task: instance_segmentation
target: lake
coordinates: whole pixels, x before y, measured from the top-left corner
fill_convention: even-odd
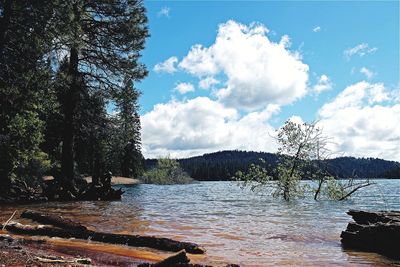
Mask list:
[[[79,221],[98,230],[161,236],[198,243],[207,249],[207,253],[200,261],[210,264],[236,263],[245,266],[359,266],[385,266],[399,263],[374,253],[343,251],[340,242],[340,233],[351,219],[346,213],[347,209],[384,210],[400,210],[400,180],[376,180],[376,185],[362,189],[349,200],[341,202],[331,201],[315,201],[311,198],[286,202],[260,193],[256,194],[240,188],[233,182],[203,182],[187,185],[160,186],[156,185],[140,185],[132,187],[123,187],[126,192],[121,202],[83,202],[49,203],[19,206],[0,206],[1,220],[7,219],[16,208],[21,209],[27,208],[56,213]]]

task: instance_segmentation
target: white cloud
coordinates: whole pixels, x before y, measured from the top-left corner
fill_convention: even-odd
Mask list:
[[[206,78],[205,78],[199,81],[199,87],[203,89],[208,89],[214,85],[216,85],[220,83],[218,80],[212,77],[208,77]]]
[[[179,83],[179,85],[178,83],[174,89],[175,90],[179,92],[181,94],[185,94],[189,92],[193,92],[195,90],[193,85],[190,83]]]
[[[275,105],[271,105],[259,112],[253,112],[241,117],[235,109],[226,107],[220,103],[212,100],[206,97],[198,97],[193,99],[182,101],[171,100],[169,103],[155,105],[154,109],[142,116],[141,120],[142,124],[143,155],[148,158],[169,155],[172,157],[186,157],[220,150],[235,149],[266,151],[276,151],[276,145],[274,139],[270,136],[274,134],[274,130],[267,122],[271,115],[279,111],[279,107]]]
[[[316,26],[311,30],[314,32],[320,32],[321,31],[321,27],[320,26]]]
[[[198,44],[193,46],[187,56],[179,63],[179,67],[180,67],[189,73],[193,75],[200,76],[212,75],[216,74],[219,70],[215,61],[212,49],[203,47],[203,46]]]
[[[384,85],[380,83],[376,84],[371,84],[363,81],[347,87],[336,97],[334,101],[327,103],[319,110],[319,114],[323,117],[329,117],[333,115],[342,109],[350,107],[360,107],[365,103],[372,104],[379,103],[384,101],[389,100],[388,94],[385,92]]]
[[[160,17],[169,17],[170,15],[170,10],[172,10],[168,7],[163,7],[158,13],[157,15]]]
[[[367,79],[371,79],[375,74],[373,71],[365,67],[363,67],[360,69],[360,73],[364,74],[365,75]]]
[[[304,122],[303,120],[300,116],[294,115],[292,116],[288,119],[288,120],[294,123],[299,124],[303,124]]]
[[[349,60],[353,55],[358,55],[361,57],[362,57],[367,54],[375,53],[378,49],[375,47],[369,47],[369,44],[365,43],[362,43],[354,47],[346,49],[344,52],[344,56]]]
[[[174,56],[169,58],[163,62],[159,63],[154,66],[153,70],[158,73],[162,72],[171,73],[169,74],[176,72],[177,70],[175,66],[175,65],[178,61],[178,58]]]
[[[266,34],[268,30],[264,25],[254,23],[248,26],[231,20],[219,26],[215,43],[208,47],[200,45],[194,45],[184,59],[179,63],[179,67],[191,74],[201,78],[214,76],[221,73],[226,76],[225,87],[217,91],[216,95],[219,100],[229,106],[247,109],[263,108],[270,104],[288,104],[305,95],[307,86],[309,67],[301,61],[301,56],[296,52],[291,52],[288,48],[290,44],[290,38],[285,34],[279,43],[271,42]]]
[[[400,101],[394,102],[390,102],[389,94],[385,90],[383,84],[372,84],[365,82],[360,82],[346,88],[332,101],[324,105],[319,111],[319,118],[325,134],[329,136],[333,137],[334,142],[332,146],[333,151],[353,156],[366,157],[376,157],[400,161]]]
[[[318,94],[324,91],[326,91],[332,89],[332,83],[330,79],[327,75],[323,74],[324,75],[321,75],[316,85],[314,85],[313,90],[316,94]]]

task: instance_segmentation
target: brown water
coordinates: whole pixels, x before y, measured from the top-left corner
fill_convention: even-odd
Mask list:
[[[203,182],[198,184],[165,186],[149,185],[141,185],[133,187],[125,187],[124,199],[120,202],[88,202],[50,203],[19,206],[0,206],[0,221],[5,221],[14,210],[33,209],[55,213],[79,221],[92,228],[102,231],[160,236],[199,243],[207,249],[206,255],[192,257],[193,261],[219,265],[226,263],[235,263],[246,266],[378,266],[399,265],[399,263],[374,253],[362,253],[342,250],[340,243],[340,234],[351,218],[344,213],[350,208],[358,208],[376,210],[395,209],[400,211],[400,180],[378,180],[378,185],[366,189],[354,196],[352,200],[343,202],[325,201],[316,202],[308,199],[286,202],[263,195],[241,190],[235,183],[225,182]],[[134,257],[140,254],[150,260],[156,260],[167,255],[153,250],[134,250],[121,246],[88,245],[83,242],[75,242],[68,246],[85,247]]]

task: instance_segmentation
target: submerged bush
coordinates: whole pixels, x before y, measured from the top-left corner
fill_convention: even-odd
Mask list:
[[[176,160],[168,158],[159,158],[156,165],[152,170],[146,171],[140,179],[143,183],[152,184],[159,184],[163,185],[172,184],[185,184],[193,182],[193,179],[182,169],[180,165]]]

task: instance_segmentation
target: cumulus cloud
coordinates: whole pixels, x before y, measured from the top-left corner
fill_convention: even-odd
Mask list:
[[[311,30],[314,32],[320,32],[321,31],[321,27],[320,26],[316,26]]]
[[[177,70],[175,66],[175,65],[178,61],[178,58],[174,56],[169,58],[163,62],[159,63],[154,66],[153,70],[158,73],[162,72],[171,73],[169,74],[176,72]]]
[[[231,20],[220,25],[215,42],[209,48],[198,44],[193,46],[185,58],[179,63],[179,67],[185,71],[202,79],[220,74],[226,76],[225,86],[216,92],[217,99],[227,105],[250,110],[263,108],[270,104],[289,104],[305,95],[307,87],[309,66],[303,63],[299,53],[290,51],[290,37],[285,34],[277,44],[267,37],[268,30],[264,25],[255,23],[248,25],[244,25]]]
[[[364,74],[365,75],[367,79],[371,79],[375,74],[373,71],[365,67],[363,67],[360,69],[360,73]]]
[[[175,90],[179,92],[181,94],[185,94],[189,92],[193,92],[195,90],[193,85],[190,83],[179,83],[179,85],[178,83],[174,89]]]
[[[332,89],[332,83],[330,79],[327,75],[324,74],[320,76],[316,85],[314,85],[313,90],[316,94],[318,94],[324,91],[326,91]]]
[[[205,78],[199,81],[199,87],[202,89],[208,89],[214,85],[216,85],[220,83],[218,80],[212,77],[208,77],[206,78]]]
[[[199,44],[195,44],[191,49],[187,56],[183,58],[183,60],[179,63],[179,67],[180,67],[189,73],[194,75],[199,76],[213,75],[218,73],[219,69],[215,60],[213,53],[212,48],[206,48]]]
[[[334,141],[332,145],[333,151],[347,155],[366,157],[376,157],[400,161],[400,101],[394,102],[390,100],[389,95],[381,83],[372,84],[363,81],[350,86],[344,89],[335,99],[330,102],[325,104],[318,112],[320,122],[326,135],[333,137]]]
[[[164,7],[157,13],[158,17],[169,17],[170,15],[170,10],[172,10],[168,7]]]
[[[344,51],[344,55],[348,60],[353,56],[355,55],[359,55],[361,57],[368,54],[374,53],[379,49],[375,47],[370,47],[368,43],[361,43],[361,44],[354,46],[356,47],[349,48]]]
[[[275,105],[271,105],[259,112],[253,112],[241,117],[237,110],[232,108],[226,107],[222,104],[207,97],[198,97],[193,99],[181,101],[173,100],[167,103],[154,105],[153,110],[142,116],[141,120],[142,124],[143,150],[145,157],[155,157],[169,155],[173,157],[186,157],[220,150],[233,149],[253,150],[262,151],[276,151],[276,145],[272,136],[275,130],[267,122],[271,115],[279,111],[279,107]]]

